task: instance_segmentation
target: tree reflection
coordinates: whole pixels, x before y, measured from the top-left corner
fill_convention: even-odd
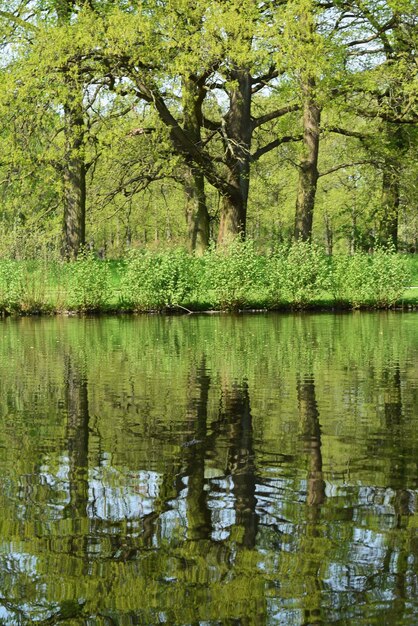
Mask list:
[[[321,535],[320,523],[321,517],[321,508],[326,498],[323,471],[321,432],[315,389],[314,376],[311,374],[302,378],[298,377],[297,384],[298,407],[301,426],[301,436],[304,452],[307,457],[308,464],[306,510],[305,552],[308,552],[305,563],[305,584],[308,591],[305,598],[304,625],[315,626],[322,624],[321,611],[321,589],[320,570],[322,563],[322,551],[320,543]]]
[[[226,334],[222,318],[137,318],[127,321],[48,320],[38,325],[24,348],[20,325],[12,349],[15,366],[2,347],[1,505],[0,581],[2,588],[0,623],[64,623],[68,626],[147,623],[256,625],[273,622],[316,625],[329,622],[372,623],[413,623],[416,615],[416,449],[416,349],[392,347],[393,333],[379,335],[388,347],[384,356],[374,353],[375,317],[361,316],[363,335],[348,316],[333,318],[331,328],[326,317],[307,316],[236,318]],[[346,324],[352,329],[346,339],[343,331]],[[325,469],[330,483],[325,491]]]
[[[222,394],[220,412],[220,420],[226,424],[226,431],[228,447],[227,465],[226,469],[228,474],[233,477],[233,488],[235,512],[235,522],[237,526],[243,529],[241,544],[245,547],[251,549],[255,547],[259,521],[259,517],[256,511],[256,479],[253,440],[253,431],[248,384],[244,382],[240,384],[235,383],[223,390]]]
[[[298,405],[299,415],[301,423],[301,437],[304,444],[304,450],[308,458],[309,467],[307,485],[307,503],[309,508],[310,518],[313,522],[318,521],[322,504],[325,502],[325,483],[322,469],[321,428],[319,420],[319,413],[316,400],[315,387],[313,374],[298,380],[297,385]]]
[[[384,417],[386,430],[385,443],[390,461],[390,486],[396,491],[395,502],[394,500],[397,518],[397,524],[399,528],[402,526],[404,516],[411,516],[410,501],[410,493],[404,487],[407,482],[408,469],[406,463],[410,444],[405,435],[403,409],[401,375],[399,363],[396,363],[394,368],[384,371],[383,376],[385,392],[384,393]],[[395,459],[393,452],[395,450],[399,452]]]
[[[207,503],[207,492],[205,488],[205,459],[207,440],[208,398],[210,383],[210,377],[206,370],[206,361],[204,356],[195,374],[189,377],[189,401],[187,409],[187,417],[189,424],[194,426],[194,439],[184,444],[185,472],[188,477],[187,488],[187,515],[188,535],[189,539],[196,540],[209,539],[211,534],[211,518]],[[199,394],[194,398],[194,392],[197,388]]]
[[[393,505],[397,529],[406,529],[408,525],[408,518],[412,515],[411,496],[410,490],[406,489],[408,472],[406,460],[410,455],[408,450],[410,443],[406,438],[403,410],[401,375],[399,363],[396,363],[394,367],[383,372],[384,390],[384,403],[385,439],[384,447],[390,460],[389,471],[389,486],[394,490]],[[405,610],[405,604],[407,595],[408,563],[409,550],[404,543],[408,543],[408,534],[404,530],[403,535],[390,536],[383,564],[384,577],[394,577],[393,589],[395,596],[393,606],[389,612],[391,619],[402,621]],[[394,449],[397,453],[395,462]]]
[[[88,505],[88,462],[89,428],[88,386],[86,377],[83,373],[82,368],[76,361],[72,355],[68,354],[65,358],[65,371],[64,378],[66,411],[67,415],[67,438],[69,473],[69,491],[70,501],[66,509],[66,516],[72,519],[80,531],[80,521],[86,518]]]

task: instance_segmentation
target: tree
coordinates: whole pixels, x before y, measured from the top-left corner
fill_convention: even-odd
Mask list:
[[[1,35],[6,55],[2,70],[6,85],[1,98],[10,111],[3,110],[3,189],[7,199],[7,228],[25,232],[36,218],[48,232],[56,216],[59,204],[63,214],[63,254],[72,259],[86,240],[86,214],[89,210],[90,241],[101,229],[100,240],[133,242],[132,225],[143,219],[146,193],[164,188],[164,211],[150,211],[160,241],[163,228],[172,242],[174,221],[179,239],[187,229],[188,247],[200,254],[207,248],[210,230],[221,246],[246,233],[250,188],[254,188],[249,225],[252,233],[275,232],[280,239],[288,237],[291,194],[295,206],[294,237],[311,239],[317,191],[324,197],[320,179],[328,175],[346,187],[353,175],[363,189],[371,166],[381,175],[379,211],[374,205],[374,193],[364,202],[369,216],[374,212],[373,238],[384,243],[398,238],[399,207],[406,203],[406,189],[401,173],[409,171],[416,141],[416,84],[407,77],[416,77],[414,13],[409,3],[389,5],[374,2],[314,3],[310,0],[289,0],[285,3],[230,0],[208,4],[200,0],[191,7],[182,0],[171,2],[94,2],[17,0],[11,4],[0,3]],[[332,248],[332,223],[342,207],[323,214],[328,247]],[[289,180],[290,165],[298,175],[297,191]],[[180,209],[186,213],[186,224],[177,228]],[[147,223],[142,239],[149,242]],[[25,193],[25,207],[16,214]],[[337,146],[338,162],[330,146]],[[108,218],[110,205],[116,218]],[[181,188],[185,201],[179,202]]]
[[[106,21],[106,38],[100,52],[103,64],[121,85],[129,85],[126,89],[154,108],[160,119],[168,127],[174,152],[182,156],[189,168],[189,176],[193,181],[194,195],[203,207],[202,177],[218,191],[222,198],[218,239],[221,245],[234,236],[245,234],[251,163],[279,145],[281,141],[257,142],[259,147],[251,154],[253,140],[263,126],[297,109],[298,105],[294,103],[268,109],[262,115],[255,117],[254,97],[275,80],[278,74],[275,64],[271,62],[269,38],[264,36],[262,47],[259,42],[270,16],[264,7],[255,7],[253,3],[214,3],[210,8],[199,2],[192,10],[179,0],[167,6],[149,3],[146,8],[132,15],[116,9]],[[121,28],[126,35],[124,42],[120,40]],[[219,30],[218,23],[223,23],[223,29]],[[200,231],[208,232],[206,226]]]
[[[10,91],[2,95],[11,102],[19,97],[25,106],[23,115],[31,120],[31,131],[37,141],[38,133],[50,132],[49,137],[43,136],[40,141],[47,141],[53,146],[43,155],[37,152],[38,164],[53,165],[61,182],[61,193],[63,213],[62,253],[65,258],[75,258],[85,242],[86,202],[86,180],[87,172],[92,163],[88,158],[88,135],[89,117],[92,113],[91,100],[88,96],[91,89],[90,76],[79,66],[75,57],[70,58],[67,52],[73,33],[73,26],[82,9],[74,0],[53,0],[48,3],[23,2],[11,7],[8,2],[8,11],[0,10],[0,16],[10,25],[4,39],[7,47],[13,32],[17,42],[17,53],[11,56],[9,65]],[[52,121],[47,130],[42,119],[46,116]],[[82,48],[83,42],[79,39],[75,44]]]
[[[303,0],[287,3],[283,27],[283,31],[285,62],[287,71],[295,79],[295,87],[301,103],[303,144],[301,157],[298,166],[298,181],[296,201],[294,239],[310,240],[312,233],[313,215],[318,177],[319,177],[318,165],[320,134],[321,104],[320,83],[324,65],[321,58],[322,38],[317,31],[317,19],[316,10],[312,2]]]
[[[381,208],[378,218],[377,239],[380,243],[397,245],[402,172],[407,152],[415,141],[414,128],[418,120],[416,93],[417,67],[416,62],[416,13],[413,3],[407,2],[380,5],[374,2],[359,2],[347,3],[341,15],[339,27],[349,29],[350,39],[343,35],[353,78],[351,107],[360,115],[369,120],[378,120],[380,141],[375,148],[381,156]]]

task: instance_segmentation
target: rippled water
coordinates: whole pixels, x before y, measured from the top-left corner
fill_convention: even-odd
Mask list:
[[[361,314],[150,317],[95,319],[25,319],[0,321],[0,624],[128,625],[139,624],[214,625],[417,624],[418,616],[418,314]]]

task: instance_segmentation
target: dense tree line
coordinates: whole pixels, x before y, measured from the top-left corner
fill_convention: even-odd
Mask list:
[[[249,234],[260,242],[291,239],[324,239],[330,253],[336,244],[367,249],[381,243],[415,247],[418,235],[416,176],[417,162],[417,20],[414,0],[378,3],[374,0],[288,0],[196,2],[191,6],[183,0],[133,1],[14,0],[0,3],[1,69],[3,88],[0,98],[1,135],[1,254],[22,254],[24,249],[56,246],[65,257],[74,257],[86,242],[111,254],[120,253],[126,245],[163,241],[188,242],[190,249],[202,254],[212,239],[224,246],[233,236]]]

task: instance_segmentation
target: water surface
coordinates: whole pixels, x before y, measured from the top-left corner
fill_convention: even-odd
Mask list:
[[[200,625],[418,624],[418,318],[415,313],[354,314],[153,317],[94,319],[69,318],[2,320],[0,328],[0,624],[58,624],[84,626],[151,624]]]

